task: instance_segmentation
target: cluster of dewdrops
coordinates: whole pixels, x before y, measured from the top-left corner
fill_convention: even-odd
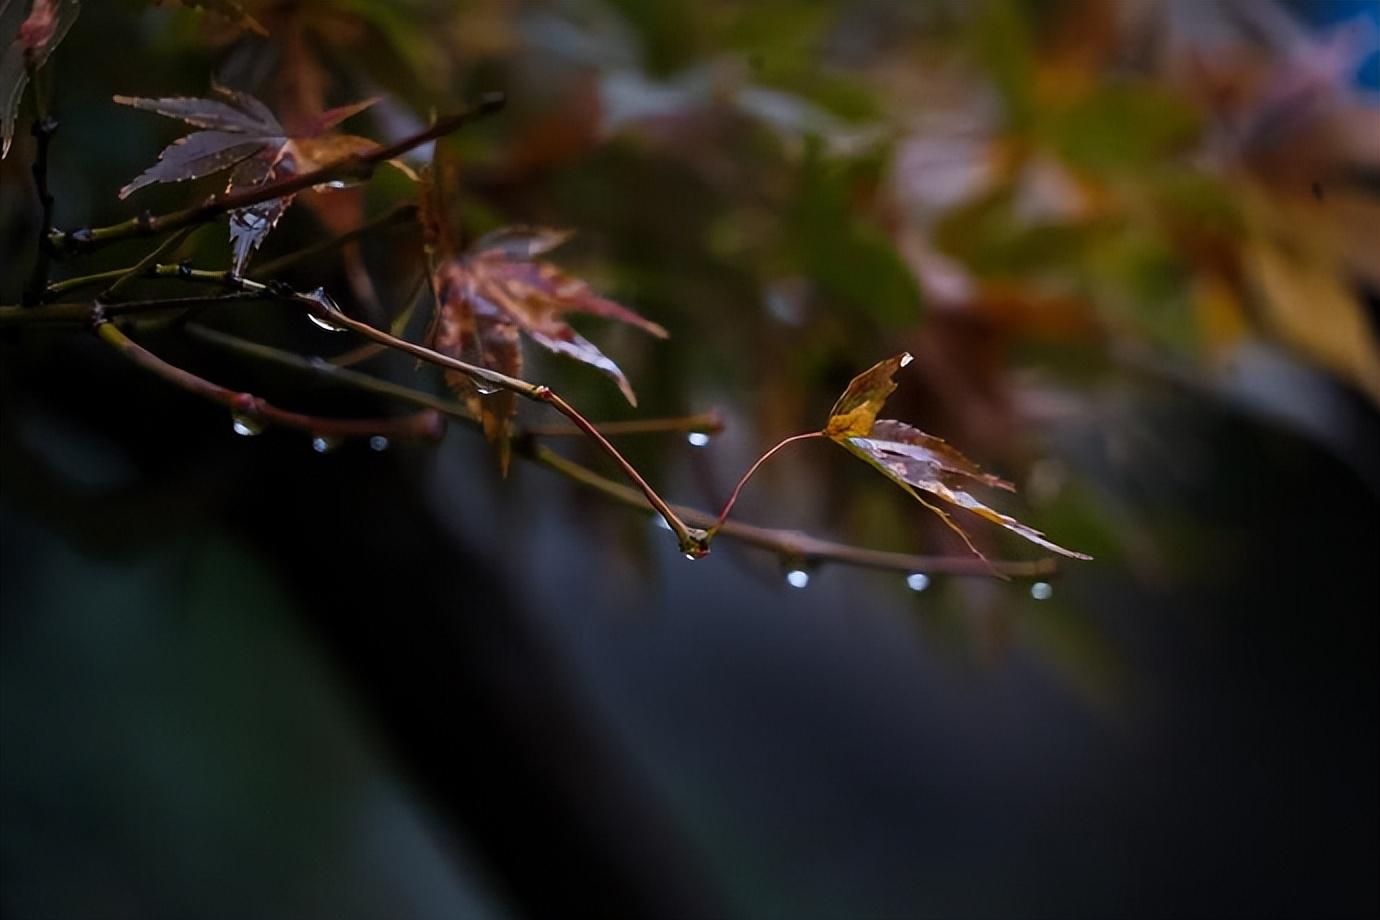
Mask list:
[[[811,573],[804,568],[794,567],[788,569],[785,574],[785,581],[791,587],[799,589],[807,588],[811,580]],[[905,583],[910,592],[921,593],[928,589],[932,583],[930,577],[922,572],[913,572],[906,575]],[[1049,582],[1037,581],[1030,586],[1029,593],[1032,598],[1039,601],[1049,600],[1053,595],[1053,587]]]

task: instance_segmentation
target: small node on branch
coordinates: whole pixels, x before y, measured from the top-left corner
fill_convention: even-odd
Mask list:
[[[46,115],[33,121],[30,130],[32,135],[38,140],[43,141],[49,139],[56,131],[59,125],[58,121],[49,115]]]

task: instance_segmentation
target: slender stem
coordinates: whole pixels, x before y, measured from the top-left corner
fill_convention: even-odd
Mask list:
[[[40,303],[47,287],[52,251],[48,242],[52,230],[55,200],[49,185],[49,153],[52,138],[59,124],[50,116],[46,88],[40,84],[40,80],[46,80],[46,68],[35,73],[30,67],[29,76],[37,113],[31,129],[36,141],[35,158],[31,168],[35,187],[40,205],[40,224],[36,258],[24,296],[24,302],[31,305]]]
[[[171,234],[133,266],[117,277],[113,283],[97,296],[97,300],[106,304],[113,303],[121,291],[156,267],[160,258],[167,253],[172,252],[197,230],[196,225],[181,229]]]
[[[746,483],[769,458],[788,444],[798,441],[822,437],[822,432],[809,432],[788,437],[778,443],[757,459],[737,483],[730,497],[724,506],[714,524],[710,529],[711,534],[716,533],[723,528],[725,522]]]
[[[90,302],[46,304],[30,308],[7,306],[0,306],[0,328],[24,325],[90,325],[98,312],[96,305]],[[197,306],[265,299],[265,295],[257,290],[219,294],[118,302],[102,306],[99,311],[107,318],[151,312],[179,310]]]
[[[898,572],[990,577],[994,571],[1006,577],[1031,579],[1049,577],[1058,571],[1058,561],[1051,557],[1032,561],[983,560],[966,556],[932,556],[873,550],[817,538],[799,532],[771,529],[730,521],[719,524],[711,513],[676,505],[672,509],[690,524],[715,529],[717,534],[775,553],[783,559],[808,562],[832,561],[853,566]],[[653,510],[642,495],[633,489],[603,477],[544,446],[519,441],[518,452],[620,504],[643,511]]]
[[[187,391],[228,408],[238,417],[301,430],[320,436],[349,437],[383,435],[393,438],[439,438],[444,425],[437,411],[428,410],[406,416],[386,418],[325,418],[301,414],[279,408],[252,394],[223,387],[165,361],[135,342],[108,320],[98,320],[95,331],[100,338],[138,366]]]
[[[201,205],[157,216],[145,215],[112,225],[66,232],[53,230],[47,237],[52,250],[56,254],[91,251],[113,242],[207,222],[223,214],[273,199],[292,195],[309,188],[343,178],[368,178],[377,166],[428,142],[452,133],[474,119],[501,109],[505,101],[501,94],[488,94],[468,109],[438,120],[425,129],[393,143],[352,154],[315,170],[294,175],[275,182],[224,193]]]
[[[258,277],[273,277],[290,267],[315,256],[334,250],[378,230],[410,222],[415,218],[418,206],[415,202],[407,201],[386,209],[353,229],[315,244],[284,255],[255,267],[254,274]]]
[[[394,398],[436,411],[455,419],[470,423],[475,421],[466,408],[460,403],[370,375],[344,368],[318,357],[306,357],[196,324],[189,324],[183,328],[192,337],[229,352],[291,368],[336,382],[360,390]]]
[[[611,436],[665,433],[695,433],[714,434],[722,431],[724,426],[722,415],[717,409],[702,413],[680,417],[641,419],[595,423],[603,435]],[[572,425],[528,425],[522,430],[529,434],[550,437],[578,436],[583,434],[582,430]]]
[[[691,558],[701,558],[709,553],[708,535],[701,529],[688,527],[670,506],[646,481],[636,469],[604,436],[596,427],[553,391],[544,386],[539,388],[537,398],[551,405],[567,417],[582,431],[587,435],[621,468],[625,475],[637,485],[653,508],[665,519],[676,535],[682,552]]]

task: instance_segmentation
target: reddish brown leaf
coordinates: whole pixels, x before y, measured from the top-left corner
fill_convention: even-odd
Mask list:
[[[447,261],[438,268],[434,282],[438,306],[434,343],[440,351],[517,377],[521,367],[518,331],[546,349],[591,365],[614,380],[629,403],[636,405],[636,397],[627,379],[615,363],[561,319],[565,313],[580,312],[622,321],[664,339],[665,329],[621,305],[596,295],[585,282],[567,275],[551,263],[530,261],[534,257],[556,248],[570,236],[565,232],[542,228],[512,227],[483,236],[464,256]],[[516,407],[509,393],[479,399],[469,378],[453,374],[448,381],[477,407],[491,438],[504,445],[508,422]]]
[[[997,524],[1049,550],[1078,560],[1092,557],[1059,546],[1046,539],[1042,533],[984,504],[967,490],[965,480],[970,480],[1014,492],[1012,484],[985,472],[945,442],[902,422],[875,418],[895,388],[894,373],[910,362],[910,355],[902,354],[879,363],[855,378],[833,408],[829,422],[822,433],[868,463],[935,512],[972,547],[966,533],[944,511],[926,502],[915,490],[921,490]]]
[[[253,95],[213,85],[211,98],[175,97],[154,99],[114,96],[115,102],[174,118],[203,129],[179,139],[160,153],[159,161],[120,191],[121,199],[148,184],[191,180],[231,168],[226,191],[261,186],[295,174],[323,167],[375,146],[373,141],[354,135],[323,134],[327,129],[373,104],[374,99],[332,109],[319,116],[305,135],[289,136],[273,113]],[[286,196],[232,212],[229,217],[236,272],[240,272],[295,198]],[[346,187],[351,181],[343,178],[317,187],[323,189]]]

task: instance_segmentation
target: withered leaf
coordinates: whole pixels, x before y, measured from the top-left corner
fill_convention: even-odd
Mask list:
[[[39,69],[65,37],[80,12],[80,0],[34,0],[28,14],[21,23],[17,33],[0,58],[0,158],[6,156],[12,142],[16,116],[30,72]],[[0,13],[8,6],[7,2],[0,5]]]
[[[566,274],[549,262],[533,261],[534,257],[551,251],[570,237],[569,233],[546,228],[508,227],[482,237],[462,256],[440,264],[434,279],[438,313],[432,342],[443,353],[518,377],[522,361],[518,340],[520,331],[544,348],[591,365],[614,380],[630,404],[637,405],[634,391],[620,368],[561,318],[568,313],[584,313],[625,322],[661,339],[667,337],[666,329],[617,303],[598,296],[585,282]],[[489,437],[500,444],[501,456],[505,456],[508,423],[516,409],[511,394],[501,393],[480,399],[471,380],[463,374],[451,374],[447,381],[476,407]]]
[[[909,354],[901,354],[879,363],[854,378],[834,407],[822,433],[874,467],[936,513],[972,547],[965,532],[943,510],[923,500],[917,489],[997,524],[1049,550],[1071,558],[1088,559],[1092,557],[1059,546],[1047,540],[1042,533],[986,505],[968,491],[969,481],[1014,492],[1012,484],[986,472],[944,441],[899,421],[875,418],[895,388],[894,373],[912,360]]]
[[[375,146],[374,142],[360,136],[323,133],[373,104],[373,99],[332,109],[318,116],[303,135],[290,136],[266,105],[251,95],[213,84],[211,98],[177,97],[155,99],[115,96],[115,102],[183,121],[201,130],[179,139],[159,153],[159,161],[119,191],[121,199],[149,184],[195,179],[228,169],[227,192],[260,186],[302,172],[316,169]],[[284,196],[229,213],[235,272],[240,272],[296,196]],[[345,179],[317,186],[322,189],[345,187]]]

